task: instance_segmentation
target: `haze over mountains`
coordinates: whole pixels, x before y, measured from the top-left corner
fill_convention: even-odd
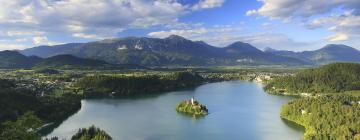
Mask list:
[[[312,65],[329,63],[334,62],[360,62],[360,51],[348,46],[331,44],[319,50],[299,52],[276,50],[269,48],[264,51],[258,49],[250,44],[241,42],[236,42],[223,48],[215,47],[201,41],[192,41],[177,35],[172,35],[164,39],[141,37],[130,37],[114,39],[108,39],[100,41],[85,43],[73,43],[51,46],[41,46],[18,51],[19,53],[8,51],[4,51],[0,53],[0,57],[2,68],[19,67],[31,67],[39,65],[46,66],[62,66],[62,65],[95,67],[99,66],[123,64],[133,64],[145,66],[218,66],[241,65]]]

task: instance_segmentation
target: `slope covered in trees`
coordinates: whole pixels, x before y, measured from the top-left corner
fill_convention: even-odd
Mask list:
[[[265,88],[268,92],[273,93],[292,93],[296,94],[301,93],[335,93],[353,90],[360,90],[360,64],[352,63],[334,63],[332,64],[324,65],[317,68],[302,70],[297,73],[293,76],[288,76],[276,78],[271,81],[267,84]]]
[[[76,134],[72,136],[71,140],[112,140],[112,137],[104,131],[99,128],[95,127],[96,126],[92,126],[88,128],[83,128],[79,129],[77,133]]]
[[[182,88],[193,87],[202,83],[204,80],[201,76],[195,73],[185,72],[177,72],[172,74],[162,75],[140,75],[136,76],[118,75],[98,75],[85,77],[76,83],[76,86],[80,87],[81,89],[85,90],[85,97],[104,96],[111,96],[109,95],[118,96],[123,96],[149,93],[160,92],[178,89]]]
[[[0,124],[7,120],[14,120],[23,114],[29,111],[33,111],[41,120],[47,123],[52,122],[57,122],[61,121],[78,110],[81,106],[80,98],[74,95],[66,94],[60,97],[56,97],[46,96],[42,97],[35,93],[29,90],[23,89],[16,89],[15,85],[12,81],[6,80],[0,80],[0,103],[1,101],[0,108]],[[0,125],[0,130],[2,129]]]
[[[307,129],[303,138],[307,140],[321,139],[322,140],[352,140],[350,139],[360,140],[360,97],[356,97],[340,95],[336,95],[334,96],[323,96],[316,98],[303,98],[289,102],[289,103],[281,108],[281,117],[288,120],[293,121],[304,126]]]
[[[34,113],[35,112],[28,112],[18,118],[17,119],[16,121],[7,121],[4,123],[0,132],[0,139],[3,140],[39,140],[41,139],[39,134],[38,134],[36,130],[43,124],[43,121],[37,117],[36,116]]]
[[[0,69],[20,69],[43,68],[47,68],[70,69],[145,69],[145,67],[137,66],[139,65],[123,64],[114,65],[116,64],[110,64],[104,61],[91,59],[80,58],[75,56],[69,55],[57,55],[52,57],[46,58],[42,58],[34,56],[27,56],[23,55],[18,52],[14,51],[0,51]]]
[[[35,66],[38,67],[45,67],[64,68],[79,68],[86,69],[95,68],[99,68],[116,67],[103,61],[98,60],[86,59],[80,58],[70,55],[58,55],[56,56],[50,57],[42,60],[41,62],[36,64]]]
[[[5,69],[22,68],[30,68],[37,63],[39,63],[42,59],[38,57],[32,56],[28,56],[28,57],[23,55],[18,52],[14,51],[0,51],[0,69]]]
[[[39,140],[43,139],[39,133],[38,132],[39,129],[44,123],[41,119],[36,116],[34,112],[28,112],[18,118],[14,121],[7,121],[3,123],[3,128],[0,132],[0,139],[3,140]],[[92,126],[88,128],[80,128],[77,133],[72,136],[71,140],[112,140],[112,137],[109,135],[104,131],[94,126]],[[50,138],[45,138],[45,140],[59,140],[59,138],[55,136]]]

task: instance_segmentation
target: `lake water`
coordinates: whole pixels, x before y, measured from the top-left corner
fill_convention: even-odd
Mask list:
[[[70,117],[52,132],[47,136],[56,136],[69,139],[79,128],[94,125],[99,127],[107,132],[116,140],[241,140],[299,140],[302,136],[304,132],[303,128],[292,123],[282,120],[279,116],[280,107],[292,99],[295,99],[291,97],[270,95],[263,91],[261,85],[252,82],[234,81],[224,82],[206,84],[198,87],[192,90],[178,91],[151,96],[128,99],[105,99],[83,100],[81,109],[75,114]],[[178,102],[192,97],[195,97],[199,102],[205,104],[209,110],[210,114],[205,117],[197,119],[179,114],[175,111],[175,107]]]

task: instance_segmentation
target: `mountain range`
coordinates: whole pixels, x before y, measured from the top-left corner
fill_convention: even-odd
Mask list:
[[[215,47],[201,41],[192,41],[177,35],[172,35],[164,39],[141,37],[130,37],[114,39],[108,39],[100,41],[85,43],[74,43],[51,46],[41,46],[19,51],[23,54],[29,56],[38,56],[44,58],[62,54],[70,54],[78,57],[102,60],[112,64],[136,64],[146,66],[208,66],[231,65],[238,65],[242,64],[255,65],[307,65],[311,63],[291,57],[275,55],[275,54],[264,52],[247,43],[240,42],[236,42],[224,48]]]
[[[268,48],[263,51],[247,43],[240,42],[236,42],[222,48],[213,46],[201,41],[192,41],[183,37],[175,35],[172,35],[164,39],[141,37],[130,37],[104,40],[86,43],[72,43],[50,46],[41,46],[17,51],[19,52],[9,51],[4,51],[0,52],[0,68],[26,68],[47,66],[48,67],[99,67],[126,66],[123,64],[134,64],[125,67],[138,67],[138,65],[147,66],[216,66],[243,65],[311,65],[324,64],[334,62],[360,62],[360,52],[354,48],[344,45],[330,44],[320,49],[312,51],[297,52],[281,50],[277,50]]]
[[[325,64],[335,62],[352,62],[359,63],[360,61],[360,51],[352,47],[340,44],[329,44],[324,47],[320,49],[312,51],[295,52],[291,51],[281,50],[277,50],[269,48],[265,49],[265,51],[263,52],[271,53],[276,55],[295,58],[304,61],[311,63],[318,64]]]
[[[23,68],[27,69],[32,68],[45,68],[43,67],[49,68],[74,69],[78,68],[79,69],[120,69],[125,68],[123,69],[134,68],[144,68],[139,66],[133,65],[118,65],[110,64],[106,62],[101,60],[97,60],[81,58],[76,57],[68,54],[58,55],[46,58],[42,58],[35,56],[26,56],[18,52],[14,51],[0,51],[0,68],[3,69],[10,69]]]

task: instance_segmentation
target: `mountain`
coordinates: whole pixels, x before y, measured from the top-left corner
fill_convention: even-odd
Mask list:
[[[103,61],[97,60],[88,59],[80,58],[70,55],[57,55],[55,56],[43,59],[42,61],[34,65],[36,67],[44,67],[63,68],[83,68],[81,69],[88,68],[104,68],[113,67],[114,65],[109,64]]]
[[[312,62],[318,64],[325,64],[335,62],[353,62],[360,63],[360,51],[352,47],[340,44],[329,44],[322,48],[317,50],[311,51],[295,52],[291,51],[287,51],[270,49],[266,49],[265,52],[266,52],[282,56],[291,57],[303,60],[303,61]]]
[[[33,56],[29,56],[29,57],[23,55],[18,52],[14,51],[0,51],[0,68],[2,69],[19,68],[30,68],[35,64],[41,61],[42,59],[38,57]]]
[[[236,42],[232,44],[231,44],[224,48],[225,54],[223,54],[231,58],[235,58],[237,62],[248,64],[260,64],[264,65],[269,64],[277,64],[298,65],[303,65],[310,64],[294,58],[284,56],[280,56],[269,53],[264,52],[258,49],[250,44],[241,42]]]
[[[23,54],[29,56],[35,55],[40,57],[44,58],[61,54],[63,54],[63,52],[65,52],[75,46],[80,45],[80,43],[67,43],[69,44],[56,45],[49,47],[51,46],[39,46],[35,48],[37,49],[27,49],[20,52]]]
[[[333,63],[320,66],[320,67],[298,71],[295,75],[291,76],[279,77],[269,81],[265,88],[269,93],[288,93],[292,94],[309,93],[316,93],[320,94],[325,93],[340,93],[345,91],[360,90],[360,81],[359,83],[360,75],[360,64],[356,63],[350,63],[340,62],[338,63]]]
[[[224,48],[220,48],[212,46],[201,41],[192,41],[180,36],[172,35],[164,39],[141,37],[131,37],[112,39],[107,39],[100,41],[85,43],[75,43],[53,46],[42,46],[19,51],[26,55],[36,55],[44,58],[62,54],[70,54],[78,57],[102,60],[114,64],[135,64],[149,66],[201,66],[224,65],[253,64],[274,64],[299,65],[308,64],[308,63],[292,58],[279,56],[269,53],[265,53],[249,44],[240,42],[237,42]]]
[[[88,68],[95,69],[142,69],[145,67],[134,65],[127,64],[129,65],[118,65],[110,64],[104,61],[99,60],[87,59],[77,57],[70,55],[58,55],[47,58],[42,58],[34,56],[26,56],[18,52],[14,51],[0,51],[0,68],[3,69],[8,69],[25,68],[25,69],[37,67],[35,68],[55,68],[70,69],[77,68],[84,69]]]

